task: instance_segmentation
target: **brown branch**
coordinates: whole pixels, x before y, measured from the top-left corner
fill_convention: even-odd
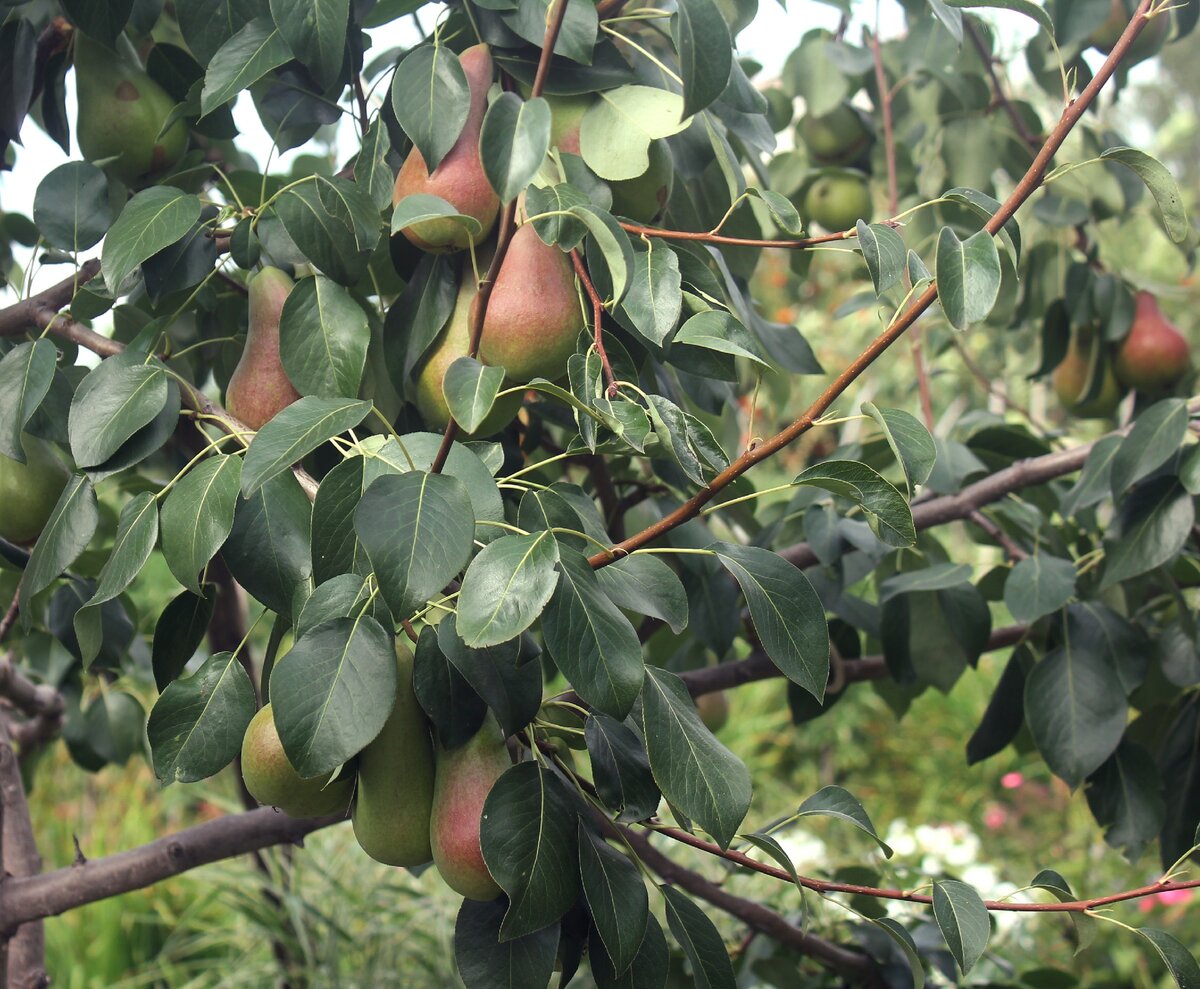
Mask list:
[[[474,358],[478,352],[487,308],[494,285],[514,234],[517,202],[515,198],[503,207],[498,223],[498,238],[493,257],[486,274],[479,286],[470,314],[470,332],[468,356]],[[554,49],[565,18],[568,0],[558,0],[553,16],[547,24],[540,58],[529,99],[540,97],[544,87]],[[457,422],[451,417],[444,432],[440,446],[430,467],[430,473],[437,474],[443,469],[459,429]]]
[[[570,256],[575,272],[585,289],[593,308],[593,341],[601,361],[602,370],[606,383],[607,398],[612,399],[618,395],[618,388],[604,344],[602,332],[602,320],[604,305],[580,257],[578,250],[571,250]]]
[[[15,593],[13,598],[0,621],[0,643],[4,640],[15,623],[19,613],[19,594]]]
[[[2,839],[4,878],[0,883],[0,894],[8,883],[36,877],[42,870],[42,861],[34,835],[18,761],[5,725],[0,718],[0,803],[3,807],[3,819],[0,823],[0,835]],[[6,943],[6,985],[26,989],[40,989],[51,984],[45,969],[44,931],[40,919],[23,925],[0,923],[0,936]]]
[[[65,707],[62,695],[54,688],[46,684],[38,685],[26,678],[15,666],[13,653],[9,652],[0,661],[0,694],[29,718],[23,722],[13,722],[9,727],[12,739],[20,745],[23,755],[28,747],[45,741],[52,737],[61,726]]]
[[[968,15],[963,20],[966,32],[984,64],[990,79],[995,100],[1004,110],[1009,117],[1019,138],[1030,150],[1035,152],[1041,147],[1042,139],[1030,131],[1020,113],[1007,95],[995,70],[995,61],[987,47],[976,25]]]
[[[647,226],[625,222],[619,222],[619,226],[627,232],[640,236],[671,240],[683,240],[734,246],[791,249],[803,249],[849,239],[856,237],[856,229],[852,229],[804,238],[787,240],[773,240],[733,237],[706,231],[679,231]],[[900,225],[897,221],[889,219],[881,222],[885,225],[895,228]]]
[[[83,263],[77,271],[67,278],[41,292],[0,310],[0,336],[10,336],[24,331],[35,325],[40,325],[39,315],[47,311],[56,313],[71,302],[78,288],[90,281],[99,273],[101,265],[99,259],[92,259]]]
[[[753,929],[811,958],[855,983],[882,989],[886,984],[879,974],[874,960],[868,956],[807,932],[789,922],[778,913],[761,904],[733,895],[695,872],[680,865],[654,847],[644,834],[622,826],[620,832],[642,862],[669,883],[686,891],[746,923]]]
[[[1027,558],[1030,554],[1021,547],[996,523],[986,516],[979,509],[974,509],[969,513],[968,518],[1001,546],[1010,560],[1018,562]]]
[[[709,501],[757,463],[773,455],[810,429],[816,421],[876,359],[904,334],[937,299],[938,291],[935,281],[832,382],[799,418],[779,433],[743,454],[698,492],[676,509],[645,529],[608,550],[593,555],[589,561],[594,568],[605,566],[695,517]],[[1040,186],[1051,160],[1088,107],[1092,103],[1146,23],[1144,15],[1152,0],[1140,0],[1137,10],[1108,57],[1078,98],[1065,107],[1059,121],[1026,173],[1006,200],[985,224],[985,229],[994,236]]]

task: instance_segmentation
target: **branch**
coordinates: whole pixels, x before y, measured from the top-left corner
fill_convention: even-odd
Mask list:
[[[28,717],[27,721],[10,725],[12,738],[20,744],[23,752],[29,746],[47,740],[55,734],[61,725],[65,706],[62,695],[50,685],[38,685],[27,679],[14,665],[12,651],[0,659],[0,695],[6,698]]]
[[[602,332],[602,319],[604,305],[583,263],[578,250],[570,250],[570,257],[577,276],[583,285],[593,307],[593,333],[594,345],[600,358],[604,377],[606,382],[606,398],[613,399],[618,395],[618,388],[604,344]]]
[[[22,877],[36,878],[42,867],[42,861],[34,835],[18,761],[2,719],[0,719],[0,803],[4,809],[0,834],[3,844],[3,865],[5,876],[0,883],[0,893],[8,883],[23,881]],[[45,969],[44,931],[41,922],[23,924],[0,923],[0,937],[6,942],[6,985],[26,989],[40,989],[51,984]]]
[[[872,958],[800,929],[766,906],[731,894],[698,874],[680,865],[654,848],[644,834],[622,826],[620,832],[642,862],[668,882],[685,890],[745,922],[753,929],[819,962],[826,967],[855,982],[874,987],[886,987]]]
[[[874,361],[908,330],[937,299],[938,289],[935,281],[836,378],[797,420],[771,438],[744,453],[703,488],[675,510],[633,536],[588,559],[594,569],[605,566],[697,516],[708,502],[753,466],[776,453],[810,429],[818,419]],[[986,223],[984,229],[994,236],[1040,186],[1050,162],[1080,118],[1096,97],[1145,25],[1145,15],[1152,0],[1140,0],[1137,10],[1108,57],[1078,98],[1065,107],[1059,121],[1025,174],[1005,201]]]
[[[660,239],[696,241],[704,243],[766,248],[804,249],[857,237],[856,228],[838,232],[797,239],[777,240],[732,237],[707,231],[679,231],[624,222],[619,222],[619,226],[627,232],[643,237],[652,237]],[[900,226],[897,221],[890,219],[881,222],[893,228]]]
[[[101,265],[99,260],[93,259],[86,262],[71,276],[43,291],[0,310],[0,336],[10,336],[27,330],[30,326],[39,324],[38,315],[48,311],[55,314],[71,302],[78,288],[90,281],[99,273]]]
[[[498,237],[494,255],[484,278],[480,284],[470,314],[470,331],[468,356],[474,358],[478,352],[487,308],[493,288],[516,227],[515,221],[517,201],[515,199],[503,207],[498,224]],[[529,99],[540,97],[544,87],[554,49],[565,18],[568,0],[558,0],[552,17],[547,24],[536,74]],[[430,473],[438,474],[444,466],[459,428],[452,415],[444,432],[441,444],[430,467]]]

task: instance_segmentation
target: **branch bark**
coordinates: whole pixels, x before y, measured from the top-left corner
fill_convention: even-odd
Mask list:
[[[0,829],[5,877],[0,882],[0,894],[8,883],[36,877],[41,872],[42,861],[35,839],[17,757],[2,719],[0,719],[0,802],[3,806],[3,817]],[[44,929],[39,918],[20,925],[7,923],[0,919],[0,935],[7,943],[5,981],[6,989],[43,989],[51,983],[45,969]]]

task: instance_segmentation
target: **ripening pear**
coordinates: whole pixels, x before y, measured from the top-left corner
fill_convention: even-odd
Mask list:
[[[338,779],[328,782],[326,777],[304,778],[300,776],[285,753],[273,719],[272,706],[268,703],[252,719],[244,736],[241,751],[241,769],[246,788],[261,805],[276,807],[294,818],[316,817],[345,811],[349,803],[353,787],[352,778]]]
[[[1117,352],[1114,367],[1117,378],[1123,384],[1151,396],[1166,392],[1181,379],[1188,369],[1190,357],[1188,342],[1176,327],[1163,314],[1154,296],[1142,290],[1135,296],[1135,315],[1130,329]]]
[[[493,64],[488,45],[480,44],[465,50],[459,58],[470,88],[470,105],[466,122],[455,144],[430,174],[422,153],[414,146],[398,173],[393,192],[393,205],[410,195],[425,194],[437,196],[449,202],[460,214],[476,218],[483,229],[473,238],[463,225],[452,219],[435,219],[423,221],[404,230],[404,235],[416,246],[426,251],[441,252],[465,249],[472,243],[479,244],[488,236],[495,222],[499,207],[499,199],[488,180],[481,161],[479,144],[481,128],[487,107],[487,93],[492,81]]]
[[[252,277],[248,287],[249,305],[248,332],[243,352],[226,388],[226,404],[229,412],[252,429],[258,430],[280,411],[301,397],[288,377],[281,361],[279,328],[282,309],[294,285],[292,279],[280,269],[267,267]]]
[[[1086,341],[1076,335],[1072,339],[1066,355],[1053,372],[1051,378],[1054,389],[1062,405],[1078,418],[1108,418],[1114,415],[1124,393],[1109,361],[1105,360],[1100,391],[1091,399],[1084,398],[1091,373],[1093,353],[1092,348],[1103,345],[1097,337]]]
[[[74,60],[78,106],[76,134],[81,153],[91,161],[116,158],[105,166],[114,176],[127,185],[133,186],[173,166],[186,151],[188,132],[183,120],[177,120],[159,137],[161,130],[176,102],[138,66],[130,65],[117,53],[76,30],[74,34]]]
[[[575,352],[577,338],[585,323],[576,288],[573,269],[566,255],[558,247],[544,244],[531,224],[525,223],[514,234],[492,290],[485,316],[479,354],[485,364],[504,367],[510,380],[525,383],[538,376],[554,380],[565,375],[568,357]]]
[[[443,430],[449,421],[450,413],[442,386],[446,370],[455,360],[468,354],[470,339],[470,319],[477,288],[469,269],[464,271],[454,309],[445,327],[424,357],[418,369],[413,400],[422,418],[430,429]],[[498,432],[514,418],[521,405],[521,394],[511,394],[497,399],[492,410],[476,430],[467,438],[485,438]]]
[[[815,222],[829,232],[839,232],[853,227],[859,219],[869,222],[872,214],[872,204],[869,188],[864,175],[845,168],[823,174],[812,183],[805,196],[803,213],[810,220]]]
[[[649,164],[647,170],[641,175],[630,179],[610,181],[609,185],[612,192],[612,214],[624,216],[638,223],[651,223],[661,217],[672,192],[675,170],[669,146],[664,139],[654,139],[648,147]]]
[[[480,826],[484,803],[494,783],[511,765],[503,733],[490,712],[477,734],[465,744],[451,751],[437,746],[433,808],[430,820],[430,835],[433,859],[442,877],[451,888],[465,897],[478,900],[492,900],[502,893],[484,863],[480,842]]]
[[[27,543],[37,539],[44,527],[69,477],[69,473],[47,442],[26,433],[21,438],[26,460],[24,464],[0,453],[0,538],[16,543]]]
[[[857,160],[873,141],[873,135],[862,115],[850,103],[842,103],[829,112],[819,116],[805,116],[798,125],[798,133],[814,161],[823,164],[847,165]]]
[[[412,867],[429,861],[432,857],[429,833],[434,783],[434,758],[429,726],[413,690],[413,653],[397,640],[396,651],[399,673],[395,704],[380,734],[358,755],[358,782],[352,817],[354,834],[364,851],[379,862],[394,866]]]

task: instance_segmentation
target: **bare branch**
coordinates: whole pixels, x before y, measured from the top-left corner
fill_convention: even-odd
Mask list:
[[[4,878],[0,883],[0,892],[8,882],[22,881],[24,877],[36,877],[42,868],[42,861],[34,835],[18,761],[5,725],[0,718],[0,802],[3,806],[3,817],[0,835],[2,839]],[[7,940],[6,963],[6,985],[23,989],[40,989],[51,984],[45,969],[44,930],[39,918],[18,927],[14,924],[0,923],[0,936]]]
[[[45,290],[0,310],[0,336],[8,336],[22,332],[39,323],[39,315],[49,312],[55,314],[70,303],[79,287],[92,280],[100,272],[100,260],[93,259],[86,262],[69,277]]]

